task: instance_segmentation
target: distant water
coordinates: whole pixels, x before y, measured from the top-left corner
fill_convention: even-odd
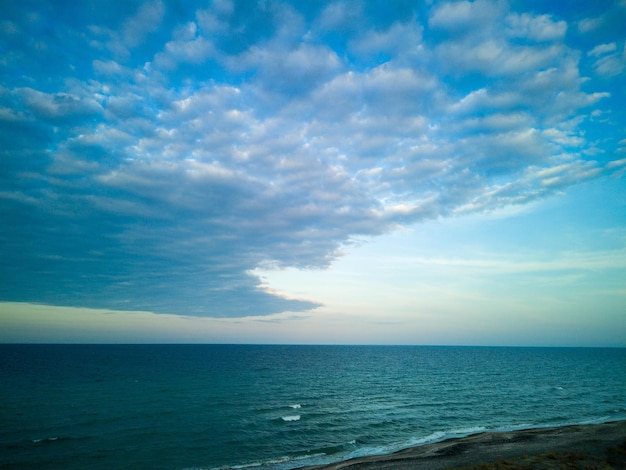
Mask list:
[[[0,467],[50,469],[201,469],[257,467],[283,469],[371,454],[386,453],[406,447],[489,430],[505,430],[626,419],[626,349],[427,347],[159,345],[0,345]]]

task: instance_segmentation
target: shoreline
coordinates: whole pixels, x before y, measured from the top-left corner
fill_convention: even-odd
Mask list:
[[[452,468],[478,468],[482,469],[499,468],[606,468],[626,469],[626,420],[595,424],[572,425],[499,432],[486,432],[408,448],[390,454],[359,457],[329,464],[300,467],[300,470],[329,470],[350,469],[354,470],[377,469],[411,469],[434,470]]]

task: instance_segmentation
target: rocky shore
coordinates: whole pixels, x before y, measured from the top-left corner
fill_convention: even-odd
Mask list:
[[[347,469],[354,470],[377,469],[412,469],[427,470],[459,468],[488,470],[497,469],[626,469],[626,420],[607,423],[533,429],[508,432],[481,433],[464,438],[453,439],[437,443],[410,448],[389,455],[369,456],[326,465],[306,467],[307,470],[330,470]]]

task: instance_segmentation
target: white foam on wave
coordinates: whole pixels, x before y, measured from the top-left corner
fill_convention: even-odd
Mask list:
[[[300,409],[301,407],[301,405],[299,404],[293,404],[289,405],[290,408],[295,409]]]
[[[209,470],[242,470],[261,467],[265,468],[269,467],[275,470],[288,469],[293,469],[294,466],[299,467],[303,465],[295,465],[294,462],[302,462],[304,465],[322,463],[329,463],[332,461],[324,458],[327,455],[323,453],[318,453],[314,454],[310,454],[297,456],[284,456],[264,461],[251,462],[238,465],[231,466],[217,467]],[[183,470],[200,470],[202,469],[191,468]]]
[[[300,415],[291,415],[289,416],[283,416],[281,419],[286,422],[300,421],[301,417]]]
[[[611,416],[602,416],[593,418],[574,420],[557,421],[541,423],[533,423],[506,425],[498,426],[489,430],[495,432],[506,432],[526,430],[551,428],[556,427],[563,427],[579,425],[598,424],[606,423],[611,421]]]
[[[407,440],[374,447],[363,447],[355,450],[347,454],[343,459],[346,460],[361,457],[375,455],[384,455],[389,454],[412,447],[436,443],[455,438],[465,437],[487,431],[487,428],[480,426],[473,427],[444,431],[436,431],[426,436],[418,437]]]
[[[414,438],[407,441],[401,445],[399,450],[403,448],[413,447],[441,442],[446,440],[466,437],[488,431],[488,428],[481,426],[472,426],[474,427],[461,428],[442,431],[436,431],[426,436]]]
[[[59,437],[47,437],[49,438],[38,439],[34,439],[33,438],[32,443],[37,444],[44,442],[52,442],[56,441],[60,439]]]

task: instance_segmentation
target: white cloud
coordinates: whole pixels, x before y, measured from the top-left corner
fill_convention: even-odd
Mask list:
[[[591,56],[598,57],[595,61],[593,65],[595,73],[603,77],[610,78],[620,75],[626,70],[626,48],[622,43],[620,51],[614,42],[609,44],[601,45],[596,47],[589,53]]]
[[[30,88],[21,88],[16,90],[16,93],[21,96],[27,106],[38,116],[45,119],[53,119],[77,116],[92,115],[101,111],[101,106],[93,98],[85,96],[79,96],[74,94],[61,92],[57,93],[46,93]]]
[[[316,22],[317,29],[326,30],[344,30],[349,29],[359,23],[362,19],[362,9],[363,5],[359,2],[347,1],[339,1],[331,3],[325,7]]]
[[[462,268],[477,272],[482,271],[503,274],[535,273],[557,271],[569,272],[598,270],[599,269],[626,269],[626,250],[621,250],[593,252],[578,252],[560,253],[558,257],[548,260],[535,260],[525,261],[518,259],[502,259],[440,258],[405,258],[404,262],[409,265],[428,265],[433,267]]]
[[[597,166],[596,162],[585,162],[577,161],[571,163],[565,164],[545,170],[538,171],[535,175],[540,181],[541,186],[554,188],[557,187],[566,187],[597,177],[603,170]]]
[[[314,307],[314,303],[270,296],[249,273],[257,266],[326,267],[340,255],[341,247],[357,236],[378,235],[404,224],[432,218],[526,204],[606,173],[618,173],[623,164],[583,160],[599,141],[585,134],[587,106],[598,107],[612,95],[580,76],[580,53],[565,44],[566,24],[549,16],[509,12],[507,2],[480,1],[435,4],[425,35],[416,17],[391,22],[378,29],[367,22],[353,23],[364,11],[345,2],[328,5],[317,18],[306,18],[293,8],[267,2],[257,8],[272,21],[262,25],[239,24],[238,39],[251,27],[259,28],[234,47],[222,37],[236,13],[231,2],[218,2],[161,32],[164,8],[160,2],[146,3],[119,33],[100,25],[88,28],[97,43],[85,74],[46,85],[0,88],[0,115],[9,128],[0,134],[13,147],[28,139],[33,159],[11,152],[4,200],[32,207],[33,243],[46,252],[22,250],[25,264],[56,256],[63,260],[55,268],[64,290],[39,300],[62,303],[70,291],[78,293],[87,281],[75,273],[91,273],[99,284],[93,305],[114,301],[118,307],[139,291],[134,307],[163,312],[174,309],[200,315],[250,314],[244,305],[258,307],[261,314]],[[609,79],[622,47],[606,42],[589,53],[598,73]],[[339,47],[323,35],[353,24]],[[146,58],[138,47],[154,31],[160,39]],[[147,23],[132,33],[129,28],[142,18]],[[37,285],[25,287],[34,296]]]
[[[160,26],[165,13],[165,8],[163,2],[158,0],[147,2],[140,6],[136,14],[124,22],[121,32],[121,37],[124,43],[128,47],[134,47],[139,45],[144,42],[148,34],[155,32]]]
[[[399,23],[395,23],[388,29],[384,31],[367,31],[361,36],[350,41],[350,48],[358,54],[366,56],[370,55],[375,56],[382,53],[396,54],[405,54],[419,51],[422,40],[422,27],[414,21],[406,24]]]
[[[426,94],[432,93],[439,85],[437,79],[429,74],[403,67],[393,67],[386,64],[373,69],[362,77],[361,90],[368,102],[380,108],[384,107],[394,109],[394,113],[401,112],[404,103],[415,112],[417,107],[423,100]]]
[[[524,38],[535,41],[554,41],[563,39],[567,30],[567,23],[564,21],[555,21],[548,15],[541,15],[537,16],[527,13],[521,14],[510,14],[506,16],[506,22],[508,27],[507,34],[513,37],[520,38]]]
[[[87,29],[91,34],[97,38],[89,41],[90,46],[97,49],[107,49],[119,60],[127,60],[131,55],[131,50],[143,44],[149,35],[158,31],[161,26],[165,13],[165,6],[161,0],[153,0],[142,4],[137,10],[135,14],[123,21],[118,30],[94,24],[87,25]]]
[[[472,113],[492,108],[496,110],[504,108],[509,108],[521,104],[521,97],[516,91],[494,92],[485,88],[472,91],[457,102],[450,105],[450,111],[457,113]]]
[[[199,25],[202,29],[204,33],[209,35],[214,34],[221,34],[227,32],[229,27],[229,19],[232,15],[234,10],[234,4],[229,0],[214,0],[210,8],[202,10],[198,10],[196,13],[196,17]]]
[[[617,49],[616,44],[615,42],[611,42],[613,43],[601,44],[595,47],[590,51],[587,54],[590,56],[597,56],[606,54],[606,53],[615,51]]]
[[[154,65],[170,69],[174,68],[179,64],[183,63],[196,64],[200,64],[206,60],[214,54],[214,46],[210,41],[201,36],[188,40],[177,40],[168,42],[165,46],[165,50],[154,57]]]
[[[186,42],[193,40],[196,36],[198,31],[198,27],[196,23],[192,21],[183,24],[178,26],[173,32],[173,37],[175,41]]]
[[[604,21],[604,17],[597,17],[595,18],[585,18],[579,21],[578,21],[577,25],[579,32],[584,33],[588,33],[595,30],[600,27],[600,26]]]
[[[341,61],[334,51],[326,47],[308,44],[300,44],[293,48],[286,49],[279,43],[252,47],[242,55],[230,61],[230,66],[239,70],[253,69],[257,70],[258,85],[265,90],[288,93],[301,91],[305,92],[310,91],[319,84],[341,71],[343,66]]]
[[[92,63],[93,68],[96,73],[106,75],[119,75],[124,72],[124,68],[118,63],[112,60],[108,61],[104,61],[95,59]]]
[[[232,0],[212,0],[212,6],[215,11],[222,15],[229,16],[233,13],[234,9],[234,4]]]
[[[444,2],[436,4],[432,9],[429,20],[429,26],[432,28],[439,28],[446,29],[453,32],[463,32],[466,30],[479,30],[483,25],[490,24],[505,11],[506,5],[504,1],[478,0],[471,2],[465,0],[454,2]]]
[[[553,128],[549,128],[542,131],[544,136],[553,141],[563,146],[576,147],[580,147],[585,144],[585,140],[578,135],[573,135],[569,132],[558,129]]]
[[[513,112],[501,113],[495,112],[486,116],[470,117],[458,123],[458,129],[465,132],[469,131],[476,132],[489,132],[489,133],[519,128],[525,128],[534,125],[535,120],[530,114],[519,112]]]
[[[478,72],[492,76],[515,75],[544,68],[563,56],[565,50],[557,45],[542,48],[525,46],[515,46],[491,39],[480,43],[468,42],[450,42],[439,45],[435,51],[439,58],[440,64],[450,73],[457,73]]]
[[[0,120],[5,121],[20,121],[25,119],[26,117],[24,113],[16,111],[10,108],[0,107]]]

